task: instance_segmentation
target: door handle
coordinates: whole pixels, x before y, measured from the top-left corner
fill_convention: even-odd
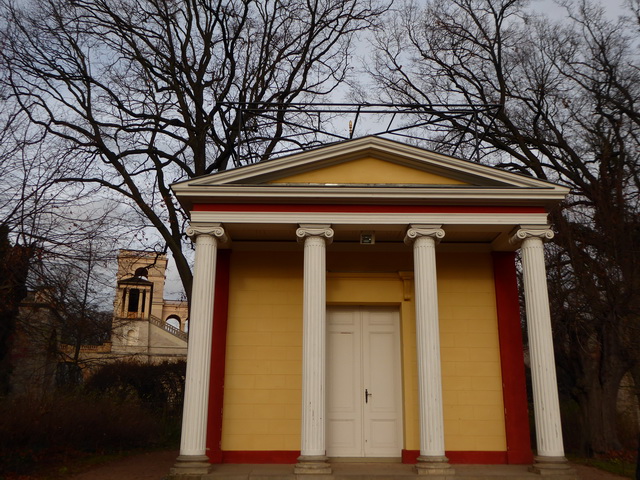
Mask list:
[[[368,398],[373,395],[367,391],[369,390],[365,389],[365,403],[368,403]]]

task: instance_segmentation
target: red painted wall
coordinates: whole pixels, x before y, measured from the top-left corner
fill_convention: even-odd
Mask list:
[[[208,411],[207,446],[207,453],[211,463],[221,463],[223,459],[223,453],[221,449],[222,421],[226,344],[228,312],[229,286],[230,260],[231,252],[227,250],[218,250],[216,268],[213,327],[212,338],[212,350],[210,374],[210,387]]]
[[[530,434],[523,350],[522,333],[515,261],[515,252],[493,252],[493,260],[498,324],[503,387],[503,397],[505,409],[505,419],[507,446],[507,464],[526,464],[534,461],[530,441]]]

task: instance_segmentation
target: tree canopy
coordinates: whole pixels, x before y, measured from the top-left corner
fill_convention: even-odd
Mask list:
[[[385,9],[371,0],[329,0],[319,1],[285,0],[51,0],[18,2],[4,0],[0,1],[0,48],[3,87],[9,102],[15,102],[30,121],[56,148],[49,153],[65,157],[65,166],[72,166],[57,180],[99,186],[110,190],[137,212],[139,226],[155,228],[172,254],[186,292],[190,295],[192,275],[183,247],[183,234],[186,217],[169,190],[170,183],[243,164],[243,158],[266,158],[278,148],[285,138],[282,119],[293,100],[321,96],[329,93],[348,76],[354,34],[371,26]],[[237,105],[250,106],[253,111],[268,107],[275,113],[268,116],[257,116]],[[288,136],[288,141],[301,146],[311,139]]]
[[[619,447],[615,426],[617,393],[621,378],[640,362],[640,253],[637,247],[640,243],[640,116],[640,59],[637,48],[639,23],[630,18],[608,19],[602,8],[587,1],[564,2],[569,17],[560,22],[528,13],[522,0],[432,0],[426,3],[409,2],[378,32],[376,60],[371,70],[382,99],[394,102],[437,103],[456,102],[503,105],[497,116],[477,116],[475,122],[449,121],[446,129],[435,132],[440,150],[472,144],[480,138],[485,161],[510,170],[558,182],[572,187],[570,199],[551,215],[558,232],[550,252],[550,275],[558,364],[564,371],[564,390],[581,405],[586,450],[601,452]]]

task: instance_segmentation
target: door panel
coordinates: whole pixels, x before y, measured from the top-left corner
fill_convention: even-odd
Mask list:
[[[338,451],[343,452],[343,456],[359,456],[362,449],[362,404],[359,400],[361,376],[360,353],[361,344],[359,320],[354,310],[336,312],[328,323],[327,347],[329,353],[328,358],[327,379],[332,379],[331,384],[327,389],[327,429],[331,434],[327,439],[327,451]]]
[[[363,370],[365,387],[372,394],[365,406],[365,456],[394,456],[395,445],[401,448],[400,427],[401,423],[400,406],[401,385],[399,360],[400,356],[399,334],[397,335],[397,323],[391,315],[386,324],[373,324],[364,322],[364,335],[367,337],[363,343],[365,351],[365,362],[369,367]]]
[[[327,455],[338,457],[397,457],[401,455],[402,439],[401,388],[399,317],[397,309],[384,307],[338,307],[328,309],[327,370]]]

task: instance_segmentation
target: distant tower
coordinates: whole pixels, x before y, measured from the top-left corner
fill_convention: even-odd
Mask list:
[[[166,255],[153,252],[132,250],[120,250],[118,257],[117,288],[114,310],[116,316],[127,318],[143,318],[148,319],[150,315],[162,320],[163,298],[167,260]]]
[[[132,250],[120,250],[118,257],[117,285],[114,306],[114,320],[112,340],[113,352],[125,356],[146,356],[149,361],[180,357],[186,353],[188,305],[184,301],[167,301],[163,299],[167,261],[166,255],[153,252]]]

